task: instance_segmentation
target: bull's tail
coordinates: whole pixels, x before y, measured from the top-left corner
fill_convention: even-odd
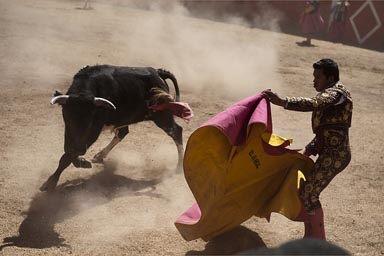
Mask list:
[[[166,70],[162,69],[157,69],[157,71],[160,77],[162,78],[167,85],[168,87],[168,84],[166,83],[166,79],[170,79],[174,85],[175,89],[175,101],[178,102],[180,101],[180,94],[178,84],[176,79],[174,75],[170,72]]]

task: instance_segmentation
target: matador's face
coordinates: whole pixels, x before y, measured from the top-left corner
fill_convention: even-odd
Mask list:
[[[322,69],[314,69],[313,74],[314,79],[313,82],[314,87],[317,92],[320,92],[324,90],[329,87],[329,86],[333,81],[333,76],[327,78]]]

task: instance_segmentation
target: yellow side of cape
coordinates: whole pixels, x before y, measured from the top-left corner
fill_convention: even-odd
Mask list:
[[[248,137],[245,144],[241,147],[231,146],[226,136],[217,128],[210,126],[201,127],[194,132],[189,139],[184,161],[184,171],[187,182],[201,210],[201,217],[197,224],[191,225],[175,224],[186,240],[191,240],[201,237],[205,240],[209,240],[213,237],[242,223],[254,215],[264,218],[269,219],[272,212],[280,213],[290,219],[294,219],[300,211],[300,203],[297,192],[300,178],[313,167],[313,160],[294,151],[283,149],[291,141],[274,134],[266,133],[264,124],[256,123],[248,127]],[[281,152],[276,155],[270,152]]]

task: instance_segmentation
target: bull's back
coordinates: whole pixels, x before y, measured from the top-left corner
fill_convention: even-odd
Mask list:
[[[78,94],[80,93],[91,94],[95,97],[101,97],[110,101],[116,106],[116,110],[109,113],[106,123],[113,125],[121,125],[134,123],[142,121],[146,118],[148,111],[147,102],[150,96],[150,89],[157,86],[167,89],[163,81],[159,76],[156,69],[149,67],[133,67],[104,65],[98,65],[94,66],[87,66],[82,69],[74,76],[74,80],[72,85],[67,94]]]
[[[113,81],[113,95],[110,100],[118,107],[111,117],[112,124],[117,125],[124,125],[139,122],[145,120],[148,114],[148,109],[147,102],[150,96],[150,89],[156,86],[162,86],[163,82],[159,77],[156,70],[150,67],[133,67],[115,66],[112,73],[110,74]]]

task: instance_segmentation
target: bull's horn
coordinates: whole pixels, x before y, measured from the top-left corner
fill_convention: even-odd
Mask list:
[[[50,104],[54,105],[55,104],[57,103],[61,105],[64,105],[69,97],[68,95],[58,95],[60,96],[53,97],[50,102]]]
[[[96,106],[100,106],[110,108],[112,108],[116,110],[116,108],[113,103],[108,100],[104,99],[105,98],[95,97],[94,102]]]

